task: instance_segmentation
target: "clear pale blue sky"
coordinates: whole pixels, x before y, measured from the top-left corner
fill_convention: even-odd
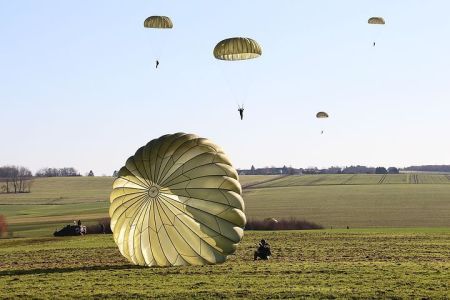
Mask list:
[[[122,166],[138,147],[164,134],[182,131],[207,137],[223,147],[237,168],[247,168],[251,166],[290,165],[297,167],[363,164],[374,166],[405,166],[413,164],[450,164],[450,18],[450,1],[444,0],[309,0],[233,0],[225,2],[206,0],[155,0],[151,1],[87,0],[70,1],[0,0],[0,117],[1,123],[0,164],[19,164],[31,168],[72,166],[84,173],[92,169],[98,175],[111,173]],[[262,58],[248,62],[225,64],[212,58],[212,49],[219,40],[234,36],[246,36],[256,39],[263,48]],[[142,20],[151,15],[169,15],[174,23],[174,29],[165,35],[144,29]],[[368,26],[367,19],[372,16],[385,16],[386,26]],[[246,107],[244,121],[238,120],[237,103],[243,101]],[[331,117],[327,120],[316,120],[315,113],[320,110],[327,111]],[[161,69],[154,70],[154,58],[160,53]]]

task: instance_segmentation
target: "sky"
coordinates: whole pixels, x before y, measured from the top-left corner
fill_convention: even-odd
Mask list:
[[[0,144],[0,165],[23,165],[34,171],[44,167],[74,167],[83,174],[92,169],[96,175],[111,175],[141,146],[163,134],[179,132],[193,133],[210,139],[224,149],[236,168],[275,166],[312,167],[346,166],[360,164],[371,166],[400,167],[424,164],[450,164],[450,18],[450,1],[444,0],[275,0],[233,0],[222,2],[207,0],[148,0],[144,1],[94,0],[61,1],[55,0],[0,0],[0,121],[2,125]],[[218,41],[235,36],[251,37],[264,49],[261,58],[240,62],[226,62],[215,60],[211,52]],[[174,29],[165,31],[145,29],[142,22],[150,15],[167,15],[173,20]],[[367,25],[367,19],[373,16],[383,16],[386,26]],[[314,118],[317,111],[327,111],[331,117],[325,120]],[[239,120],[238,104],[245,104],[244,121]],[[158,70],[154,66],[156,57],[161,62]]]

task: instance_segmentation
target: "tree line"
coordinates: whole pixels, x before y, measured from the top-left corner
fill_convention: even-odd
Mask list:
[[[28,168],[21,166],[8,165],[0,167],[0,193],[30,193],[34,177],[63,177],[82,176],[76,169],[72,167],[56,168],[43,168],[37,171],[34,176]],[[92,169],[87,176],[94,176]]]
[[[435,172],[450,173],[450,165],[425,165],[421,166],[412,166],[405,168],[404,168],[401,170],[413,172],[415,171],[418,172]]]
[[[297,168],[282,166],[284,167],[272,167],[256,168],[252,165],[251,169],[238,169],[238,175],[290,175],[313,174],[399,174],[401,169],[394,167],[384,168],[386,167],[370,167],[358,165],[357,166],[339,167],[334,166],[329,168],[324,169],[320,169],[316,167],[308,168]]]
[[[29,193],[31,188],[32,182],[32,172],[28,169],[24,167],[20,166],[4,166],[0,168],[0,192],[5,193]]]
[[[81,175],[75,168],[71,167],[67,167],[63,168],[43,168],[37,171],[35,174],[36,177],[64,177],[81,176]]]

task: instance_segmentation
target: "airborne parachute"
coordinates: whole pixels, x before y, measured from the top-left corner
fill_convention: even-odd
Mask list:
[[[231,61],[252,59],[256,58],[262,55],[262,50],[259,44],[255,40],[248,38],[238,37],[234,37],[236,38],[231,38],[220,41],[215,47],[213,53],[215,58],[221,60],[226,60]]]
[[[144,28],[157,29],[153,31],[153,38],[152,49],[155,59],[156,68],[158,68],[160,62],[159,60],[163,53],[162,49],[164,42],[165,34],[158,34],[154,31],[159,31],[159,29],[173,29],[173,24],[170,18],[166,16],[149,16],[144,22]]]
[[[384,25],[385,23],[385,22],[384,18],[380,17],[372,17],[368,20],[368,24],[380,25]]]
[[[173,28],[173,24],[170,18],[165,16],[149,16],[144,22],[144,27],[148,28],[163,29],[169,29]]]
[[[380,17],[371,17],[370,19],[369,17],[368,24],[373,25],[384,25],[385,23],[385,22],[384,18]],[[374,48],[376,46],[376,42],[374,40],[373,45]]]
[[[138,149],[135,155],[131,156],[120,170],[117,178],[114,182],[110,200],[111,227],[114,239],[121,253],[132,263],[145,266],[171,266],[212,264],[224,262],[228,255],[232,254],[243,237],[243,231],[246,221],[242,192],[237,173],[222,149],[207,139],[191,134],[178,133],[163,136]]]
[[[239,37],[235,37],[222,40],[216,45],[213,51],[213,54],[216,59],[223,61],[241,61],[254,59],[260,57],[262,54],[262,50],[260,45],[254,40],[250,38]],[[238,105],[238,111],[239,111],[241,120],[243,119],[244,103],[243,99],[240,101],[236,101]],[[235,67],[230,77],[234,78],[237,71]],[[251,75],[248,79],[246,87],[248,87],[252,77]],[[246,94],[241,91],[234,93],[237,95],[241,95]],[[247,68],[244,72],[248,72]],[[245,98],[245,95],[240,97]]]
[[[316,118],[321,119],[329,118],[329,117],[328,113],[321,111],[322,112],[318,112],[316,115]],[[323,128],[321,131],[321,134],[325,133],[324,132]]]
[[[318,112],[316,115],[317,118],[327,118],[329,117],[328,113],[324,112]]]

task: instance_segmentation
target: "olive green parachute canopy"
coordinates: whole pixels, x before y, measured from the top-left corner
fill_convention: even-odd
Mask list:
[[[226,60],[231,61],[252,59],[256,58],[262,55],[262,50],[259,44],[255,40],[248,38],[238,37],[234,37],[236,38],[231,38],[220,41],[215,47],[213,53],[215,58],[221,60]]]
[[[385,24],[385,20],[381,17],[371,17],[368,21],[369,24],[383,25]]]
[[[330,116],[325,112],[318,112],[316,115],[317,118],[327,118]]]
[[[165,29],[169,29],[173,28],[173,24],[170,18],[165,16],[149,16],[144,22],[144,27],[148,28]]]
[[[125,166],[121,168],[113,185],[113,190],[110,196],[110,207],[111,227],[114,239],[121,253],[132,263],[145,266],[169,266],[213,264],[224,262],[228,255],[232,254],[243,237],[243,231],[246,221],[242,192],[237,173],[222,149],[207,139],[191,134],[178,133],[163,136],[138,149],[136,153],[128,159]]]

